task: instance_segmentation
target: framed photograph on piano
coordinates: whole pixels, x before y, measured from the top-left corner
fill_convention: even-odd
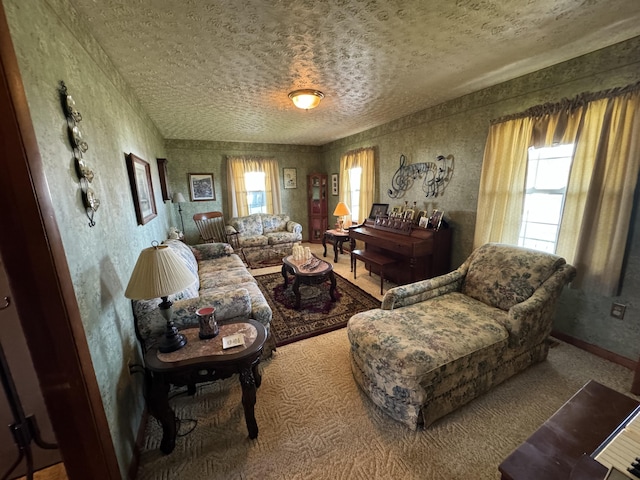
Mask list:
[[[426,223],[423,226],[421,223],[422,218],[425,218],[425,222],[426,222],[428,222],[429,216],[427,211],[423,210],[420,211],[419,210],[415,218],[414,222],[420,226],[426,228]]]
[[[398,217],[402,216],[402,211],[403,211],[401,206],[395,206],[394,208],[393,206],[389,215],[390,216],[396,218],[394,217]]]
[[[444,212],[437,210],[437,209],[433,211],[431,216],[429,220],[429,227],[435,230],[439,230],[443,218]]]
[[[377,216],[383,216],[387,215],[389,204],[378,203],[374,203],[372,206],[368,219],[373,220],[375,220]]]

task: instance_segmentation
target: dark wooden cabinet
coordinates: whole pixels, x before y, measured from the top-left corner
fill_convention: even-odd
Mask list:
[[[327,174],[314,173],[307,176],[308,211],[309,225],[309,242],[314,243],[321,243],[323,238],[324,233],[328,228],[327,182]]]

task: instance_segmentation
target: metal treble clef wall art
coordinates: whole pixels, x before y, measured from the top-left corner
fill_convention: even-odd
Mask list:
[[[422,179],[422,189],[426,197],[436,197],[443,194],[453,174],[454,166],[454,159],[452,155],[446,157],[438,155],[435,162],[428,162],[412,164],[406,164],[406,158],[404,154],[400,154],[400,166],[393,176],[391,189],[387,190],[390,198],[401,198],[417,179]]]
[[[61,80],[60,85],[60,93],[62,105],[67,121],[69,139],[73,152],[74,160],[76,171],[80,181],[82,200],[86,214],[89,219],[89,227],[95,226],[94,215],[100,205],[100,201],[96,197],[94,192],[90,185],[94,177],[94,173],[87,165],[83,159],[83,155],[88,149],[88,144],[83,138],[79,124],[82,120],[82,116],[76,108],[76,104],[72,97],[68,93],[66,85]]]

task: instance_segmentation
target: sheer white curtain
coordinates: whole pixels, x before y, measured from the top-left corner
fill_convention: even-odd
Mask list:
[[[563,223],[560,232],[558,253],[572,259],[578,273],[573,284],[589,291],[596,291],[609,296],[617,295],[629,230],[634,197],[640,166],[640,89],[621,95],[590,102],[585,109],[583,124],[576,145],[576,150],[568,187],[569,196],[565,206],[565,217],[572,222]]]
[[[520,118],[491,125],[485,149],[482,172],[481,173],[474,240],[474,249],[489,242],[517,244],[522,211],[528,156],[528,149],[531,144],[533,122],[531,118]]]
[[[351,194],[353,190],[350,179],[349,170],[356,168],[361,168],[361,172],[359,189],[360,193],[359,202],[359,210],[357,214],[357,219],[361,222],[368,217],[369,212],[373,204],[375,183],[375,150],[372,146],[345,153],[340,160],[339,183],[340,183],[339,194],[339,200],[343,202],[351,208],[352,203]]]
[[[232,217],[243,216],[249,215],[249,209],[245,176],[246,173],[257,172],[263,172],[265,175],[265,199],[267,212],[277,214],[281,213],[280,181],[279,176],[279,166],[277,160],[242,156],[241,157],[227,156],[227,185],[230,213]]]
[[[574,143],[575,147],[556,252],[579,270],[572,286],[610,296],[617,292],[629,229],[634,194],[640,169],[640,83],[623,88],[594,94],[584,94],[571,100],[534,107],[523,113],[497,122],[491,126],[485,150],[480,186],[474,247],[493,241],[517,244],[517,232],[521,221],[526,175],[527,151],[530,146],[542,147],[562,143]]]

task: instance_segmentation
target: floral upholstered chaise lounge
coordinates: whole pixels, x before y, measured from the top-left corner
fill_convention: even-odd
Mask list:
[[[575,275],[575,268],[558,256],[513,246],[497,244],[487,244],[477,249],[457,270],[445,275],[388,290],[380,308],[356,314],[348,322],[347,330],[351,348],[351,361],[354,378],[370,399],[392,417],[414,429],[421,425],[425,427],[530,365],[546,359],[555,305],[563,288]]]

